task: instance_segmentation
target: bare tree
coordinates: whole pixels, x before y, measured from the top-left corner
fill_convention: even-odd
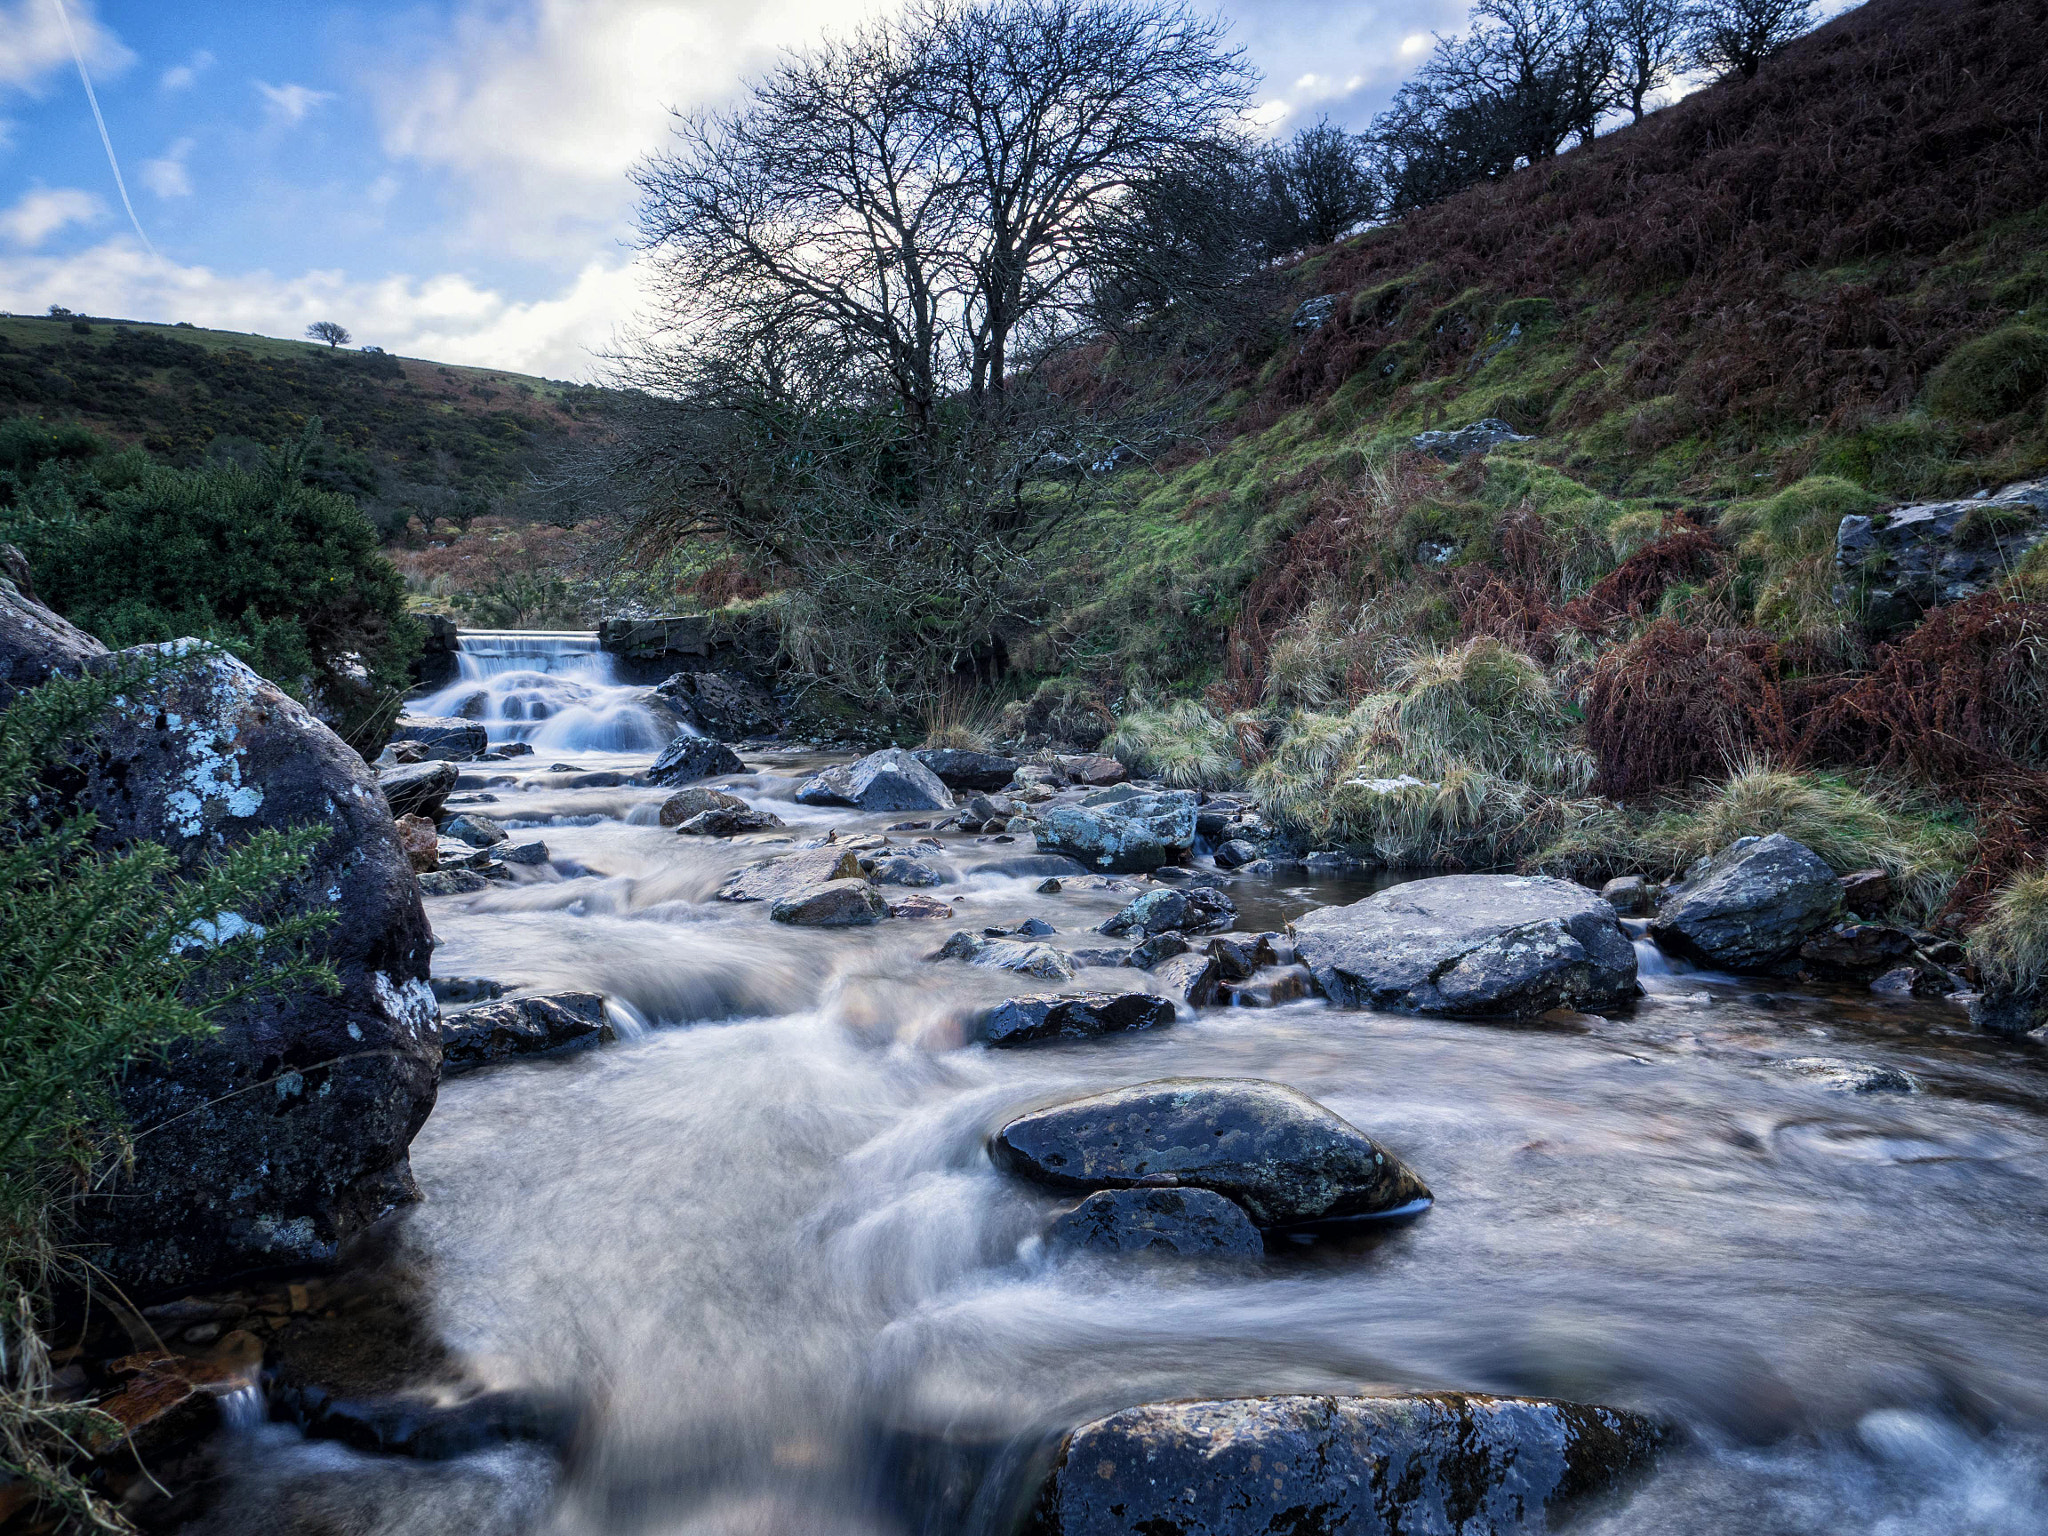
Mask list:
[[[1672,82],[1688,61],[1687,11],[1681,0],[1606,0],[1597,14],[1597,23],[1609,42],[1611,53],[1610,78],[1615,106],[1628,110],[1639,123],[1646,114],[1648,98]]]
[[[1270,150],[1264,162],[1265,239],[1270,254],[1278,256],[1335,242],[1379,214],[1386,199],[1371,164],[1368,142],[1323,120],[1298,132],[1287,145]]]
[[[347,344],[352,340],[351,333],[344,327],[336,322],[323,320],[309,325],[305,334],[311,339],[325,342],[332,348]]]
[[[1701,0],[1688,13],[1688,31],[1692,58],[1700,67],[1740,73],[1746,78],[1755,76],[1762,63],[1812,26],[1813,0]]]

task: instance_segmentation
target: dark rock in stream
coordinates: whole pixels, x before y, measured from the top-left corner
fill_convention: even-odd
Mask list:
[[[740,674],[715,672],[677,672],[651,690],[673,709],[710,736],[730,743],[776,735],[783,727],[781,711],[773,696]]]
[[[1637,993],[1636,954],[1612,907],[1596,893],[1565,881],[1544,877],[1459,875],[1407,882],[1349,905],[1312,910],[1290,925],[1299,955],[1324,993],[1340,1006],[1397,1009],[1470,1016],[1533,1016],[1553,1008],[1595,1009],[1631,1000]]]
[[[1117,1089],[1027,1113],[1005,1124],[991,1140],[991,1156],[1004,1171],[1059,1189],[1191,1187],[1211,1189],[1238,1202],[1261,1227],[1286,1227],[1405,1211],[1432,1199],[1426,1186],[1396,1158],[1351,1125],[1296,1089],[1261,1080],[1174,1078]]]
[[[712,776],[742,774],[747,771],[743,762],[730,747],[712,738],[685,734],[676,737],[661,753],[647,772],[646,781],[656,786],[677,785]]]
[[[736,795],[706,786],[698,785],[683,789],[662,802],[658,814],[659,824],[665,827],[679,826],[704,812],[717,809],[743,813],[749,809],[748,803]]]
[[[454,717],[438,717],[401,714],[393,728],[390,740],[416,742],[432,757],[450,761],[469,761],[480,757],[490,748],[486,727],[478,721]]]
[[[1042,808],[1034,835],[1040,852],[1068,855],[1092,869],[1116,873],[1148,872],[1188,857],[1195,840],[1196,797],[1192,791],[1171,791],[1148,794],[1125,787],[1092,794],[1077,804],[1051,803]]]
[[[491,1002],[443,1017],[440,1027],[444,1076],[521,1056],[529,1056],[611,1042],[616,1038],[600,993],[569,991]]]
[[[864,879],[853,877],[833,880],[795,891],[775,901],[770,915],[775,922],[797,926],[833,928],[874,925],[891,916],[888,905],[876,889]]]
[[[1137,935],[1140,939],[1170,931],[1192,933],[1229,926],[1236,916],[1235,902],[1218,890],[1198,888],[1157,890],[1142,895],[1101,924],[1098,931],[1111,936]]]
[[[749,833],[782,829],[786,825],[774,812],[743,806],[737,809],[715,807],[701,811],[683,821],[675,830],[682,835],[723,837],[734,837]]]
[[[1820,981],[1854,980],[1868,982],[1914,955],[1916,946],[1910,934],[1894,926],[1876,923],[1835,923],[1817,933],[1800,946],[1798,953],[1801,970]]]
[[[1175,1017],[1174,1005],[1166,998],[1145,992],[1036,995],[1009,999],[981,1013],[975,1021],[975,1037],[997,1047],[1014,1046],[1052,1039],[1077,1039],[1171,1025]]]
[[[1100,1191],[1054,1220],[1046,1231],[1048,1241],[1061,1246],[1094,1251],[1196,1257],[1263,1257],[1264,1241],[1243,1208],[1222,1195],[1206,1189],[1123,1189]]]
[[[478,849],[490,848],[507,841],[508,833],[492,818],[479,812],[465,812],[454,817],[441,829],[444,836],[455,839]]]
[[[1207,1006],[1215,1000],[1219,974],[1218,962],[1208,953],[1186,952],[1169,957],[1147,967],[1155,983],[1165,994],[1197,1008]]]
[[[1544,1400],[1449,1394],[1375,1397],[1293,1396],[1143,1405],[1076,1428],[1061,1444],[1028,1530],[1031,1536],[1448,1536],[1505,1536],[1546,1526],[1575,1500],[1615,1486],[1650,1462],[1664,1434],[1656,1422],[1629,1410]]]
[[[1740,973],[1765,971],[1793,956],[1808,937],[1833,924],[1844,909],[1842,884],[1829,866],[1805,846],[1779,832],[1763,838],[1740,838],[1666,895],[1650,934],[1660,945],[1706,965]]]
[[[912,754],[930,770],[950,789],[987,792],[1001,790],[1011,782],[1019,765],[1016,759],[992,753],[958,749],[919,749]]]
[[[926,958],[933,960],[958,959],[981,968],[1013,971],[1049,981],[1073,980],[1075,962],[1065,953],[1047,944],[1002,938],[992,938],[961,931],[952,934],[941,949]]]
[[[946,877],[940,868],[924,859],[898,853],[878,855],[867,870],[868,877],[877,884],[917,888],[930,888],[944,883]]]
[[[376,771],[376,781],[392,816],[417,815],[433,820],[438,818],[447,799],[457,789],[459,774],[453,764],[439,761],[424,761],[416,764],[404,764]]]

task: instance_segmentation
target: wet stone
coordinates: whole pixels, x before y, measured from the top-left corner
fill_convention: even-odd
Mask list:
[[[485,889],[488,883],[484,875],[474,870],[459,869],[429,872],[419,876],[419,886],[422,893],[428,896],[444,896],[470,894]]]
[[[1123,962],[1142,970],[1151,970],[1164,961],[1187,953],[1191,946],[1182,934],[1170,931],[1149,937],[1129,950]]]
[[[465,812],[450,819],[442,829],[443,836],[458,840],[476,848],[489,848],[506,841],[508,835],[500,824],[489,816],[475,812]]]
[[[567,991],[491,1002],[443,1017],[440,1026],[443,1076],[450,1075],[508,1059],[611,1042],[616,1036],[605,1012],[603,996],[593,992]]]
[[[888,904],[866,879],[855,877],[834,880],[794,892],[775,901],[770,914],[774,921],[795,926],[836,928],[874,925],[890,916]]]
[[[1166,994],[1197,1008],[1207,1006],[1215,1001],[1219,968],[1214,957],[1205,953],[1188,952],[1165,959],[1149,968],[1155,984]]]
[[[958,959],[981,968],[1013,971],[1034,976],[1042,980],[1073,980],[1075,964],[1067,955],[1047,944],[983,936],[962,931],[951,935],[944,946],[927,958],[931,960]]]
[[[912,755],[952,790],[993,791],[1002,789],[1010,783],[1018,767],[1017,759],[992,753],[958,749],[919,749]]]
[[[1919,1086],[1910,1075],[1894,1068],[1830,1057],[1805,1057],[1785,1060],[1777,1063],[1781,1070],[1805,1078],[1831,1090],[1850,1093],[1914,1093]]]
[[[1169,999],[1143,992],[1034,995],[1009,999],[981,1013],[975,1023],[975,1036],[992,1046],[1008,1047],[1055,1039],[1082,1039],[1108,1034],[1164,1027],[1172,1023],[1176,1013]]]
[[[677,736],[660,754],[647,772],[646,781],[656,785],[682,784],[694,780],[715,776],[741,774],[746,771],[743,761],[724,743],[705,737],[685,734]]]
[[[954,915],[954,908],[945,901],[916,893],[899,898],[888,906],[891,917],[916,920],[951,919]]]
[[[735,794],[698,784],[679,791],[662,802],[658,813],[660,826],[677,828],[703,812],[714,810],[744,812],[749,809],[747,802]]]
[[[719,806],[700,811],[683,821],[677,828],[678,834],[696,836],[733,837],[749,833],[782,829],[786,824],[774,813],[742,805],[735,809]]]
[[[1127,1189],[1099,1191],[1055,1219],[1046,1230],[1047,1241],[1058,1246],[1099,1252],[1138,1253],[1160,1256],[1259,1258],[1264,1254],[1263,1238],[1243,1209],[1224,1196],[1205,1189]]]
[[[449,795],[455,792],[459,777],[458,771],[450,762],[428,761],[379,770],[376,775],[379,788],[393,815],[413,814],[432,819],[438,816]]]
[[[1739,840],[1714,858],[1702,872],[1666,895],[1650,934],[1660,945],[1706,965],[1737,972],[1762,972],[1793,956],[1808,937],[1834,923],[1843,908],[1843,888],[1834,873],[1814,852],[1781,833]]]
[[[535,841],[498,847],[495,851],[497,857],[507,863],[530,867],[548,863],[549,853],[545,842]]]
[[[1155,890],[1139,897],[1101,924],[1099,931],[1109,936],[1135,935],[1142,938],[1168,931],[1199,932],[1228,926],[1236,917],[1235,903],[1220,891],[1204,888]]]
[[[926,860],[899,854],[874,859],[867,876],[877,884],[917,888],[928,888],[940,885],[945,880],[942,871]]]
[[[829,845],[819,848],[792,853],[732,875],[716,893],[719,900],[737,902],[775,900],[828,882],[861,877],[857,854],[851,849]]]
[[[1295,965],[1263,969],[1247,980],[1219,983],[1216,1000],[1225,1006],[1269,1008],[1300,1000],[1312,995],[1313,983],[1305,968]]]

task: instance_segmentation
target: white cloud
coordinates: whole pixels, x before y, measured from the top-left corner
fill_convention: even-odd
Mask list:
[[[100,198],[88,192],[73,188],[37,188],[28,192],[11,207],[0,213],[0,235],[15,245],[29,249],[37,248],[53,235],[73,224],[91,224],[105,217],[106,209]]]
[[[193,189],[186,161],[196,141],[186,136],[173,142],[162,157],[141,162],[140,172],[143,183],[159,198],[191,196]]]
[[[195,84],[199,76],[212,66],[216,58],[210,51],[202,49],[194,52],[186,62],[167,69],[160,78],[159,84],[161,89],[167,91],[179,91],[187,89]]]
[[[0,87],[38,93],[50,74],[72,69],[72,56],[60,15],[49,0],[13,0],[13,4],[0,4]],[[71,27],[88,67],[100,74],[117,73],[133,62],[134,56],[97,17],[93,0],[66,0]]]
[[[1433,44],[1433,35],[1425,32],[1416,32],[1403,37],[1399,45],[1399,52],[1403,58],[1413,59],[1428,51]]]
[[[94,314],[158,321],[187,320],[202,326],[295,338],[314,320],[333,319],[349,327],[358,341],[404,355],[569,378],[591,378],[599,368],[592,352],[604,349],[640,304],[640,274],[633,263],[592,261],[551,296],[520,302],[458,274],[356,279],[341,271],[315,271],[287,278],[265,271],[227,273],[153,258],[124,236],[67,257],[0,256],[0,288],[18,311],[39,310],[54,302]]]
[[[334,98],[335,94],[294,83],[274,85],[258,80],[253,83],[264,98],[269,112],[274,118],[290,125],[297,125],[316,107]]]

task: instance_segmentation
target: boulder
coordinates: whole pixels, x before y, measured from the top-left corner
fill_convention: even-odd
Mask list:
[[[719,806],[704,810],[688,818],[677,828],[678,834],[731,837],[749,833],[781,829],[786,824],[772,812],[742,805],[736,809]]]
[[[745,765],[730,747],[714,739],[686,733],[676,736],[657,758],[646,775],[647,782],[657,785],[674,785],[708,777],[746,773]]]
[[[1034,835],[1040,853],[1068,855],[1089,868],[1117,873],[1148,872],[1189,856],[1195,840],[1195,795],[1190,791],[1147,793],[1112,790],[1076,804],[1050,804],[1043,809]]]
[[[795,797],[804,804],[840,804],[871,812],[940,811],[953,809],[952,794],[938,776],[908,751],[894,748],[876,752],[851,764],[828,769],[800,787]]]
[[[1185,1002],[1192,1007],[1206,1007],[1215,1000],[1219,974],[1218,962],[1211,954],[1189,952],[1172,956],[1147,967],[1155,983],[1165,995]]]
[[[508,840],[508,835],[494,819],[481,813],[466,812],[452,818],[442,830],[444,835],[480,849],[493,847]]]
[[[1077,754],[1056,756],[1055,765],[1070,782],[1096,787],[1107,787],[1125,782],[1130,777],[1127,767],[1117,758],[1101,754]]]
[[[875,859],[867,871],[868,877],[877,884],[919,888],[929,888],[945,883],[942,871],[926,860],[903,854],[892,854]]]
[[[952,790],[992,792],[1005,788],[1012,781],[1018,766],[1017,759],[992,753],[948,748],[925,748],[912,753],[914,757]]]
[[[438,818],[448,796],[456,790],[459,774],[453,764],[442,761],[423,761],[378,770],[375,781],[392,815],[418,815],[432,820]]]
[[[1844,922],[1832,924],[1806,940],[1797,951],[1801,970],[1822,981],[1849,980],[1868,982],[1914,956],[1916,946],[1910,934],[1894,926],[1877,923]]]
[[[1620,916],[1638,916],[1647,913],[1651,906],[1650,890],[1646,881],[1641,876],[1626,876],[1610,880],[1601,888],[1601,895]]]
[[[743,812],[749,809],[747,802],[734,794],[699,785],[683,789],[662,802],[658,813],[660,826],[669,827],[679,826],[706,811],[717,809]]]
[[[850,848],[828,846],[791,853],[731,875],[717,893],[717,899],[738,902],[781,899],[798,891],[836,881],[861,877],[857,856]]]
[[[1994,496],[1908,506],[1880,514],[1844,516],[1837,533],[1835,601],[1856,609],[1872,632],[1884,637],[1910,627],[1929,609],[1996,588],[2048,534],[2048,479],[2009,485]]]
[[[1197,1257],[1262,1257],[1265,1242],[1244,1210],[1222,1195],[1203,1189],[1121,1189],[1099,1191],[1055,1219],[1046,1231],[1048,1241],[1058,1246],[1092,1251]]]
[[[1213,856],[1218,869],[1236,870],[1254,862],[1262,856],[1258,846],[1244,839],[1232,838],[1218,845]]]
[[[1615,1487],[1650,1462],[1663,1436],[1657,1423],[1633,1411],[1544,1400],[1449,1394],[1375,1397],[1296,1396],[1151,1404],[1124,1410],[1075,1429],[1060,1445],[1037,1504],[1033,1536],[1324,1536],[1497,1536],[1553,1528],[1575,1500]]]
[[[419,889],[423,896],[444,896],[470,894],[483,890],[488,883],[484,875],[474,870],[435,870],[418,876]]]
[[[1123,963],[1149,972],[1164,961],[1187,953],[1191,947],[1184,935],[1176,931],[1170,931],[1149,937],[1129,950]]]
[[[1155,890],[1137,898],[1101,924],[1098,931],[1113,937],[1129,935],[1148,937],[1169,931],[1198,932],[1228,927],[1237,914],[1235,904],[1222,892],[1207,888]]]
[[[912,893],[889,904],[889,912],[892,917],[917,920],[938,919],[951,919],[954,915],[953,907],[941,899]]]
[[[133,1295],[201,1284],[252,1270],[328,1263],[344,1242],[396,1206],[417,1198],[406,1149],[434,1103],[439,1064],[436,1002],[427,981],[432,942],[414,872],[378,785],[359,755],[293,700],[230,656],[187,641],[122,654],[152,669],[72,752],[62,793],[67,807],[97,815],[101,848],[160,842],[188,876],[218,852],[266,830],[310,826],[324,833],[304,877],[287,889],[280,914],[328,911],[337,919],[310,947],[335,970],[337,991],[298,986],[234,1002],[215,1011],[218,1034],[131,1064],[120,1097],[133,1134],[133,1165],[76,1208],[95,1265]],[[60,630],[52,660],[68,665],[77,649]],[[253,920],[224,912],[222,925]]]
[[[851,795],[852,764],[835,764],[824,769],[801,784],[793,794],[793,798],[797,803],[809,806],[853,806]]]
[[[959,931],[950,936],[942,948],[929,956],[929,960],[958,959],[981,968],[1014,971],[1048,981],[1069,981],[1074,977],[1074,960],[1048,944],[990,937]]]
[[[1532,1016],[1553,1008],[1594,1009],[1626,1002],[1637,994],[1636,954],[1611,905],[1588,889],[1547,877],[1460,875],[1407,882],[1346,906],[1313,910],[1290,925],[1298,955],[1324,993],[1337,1005],[1477,1016]]]
[[[740,674],[716,672],[676,672],[652,690],[672,709],[708,736],[723,741],[741,741],[776,735],[784,726],[780,709],[770,694]]]
[[[1881,916],[1892,902],[1893,892],[1889,874],[1881,868],[1873,868],[1841,876],[1841,883],[1845,908],[1850,913],[1863,919],[1874,919]]]
[[[1794,955],[1809,937],[1837,921],[1843,906],[1842,886],[1832,870],[1815,853],[1780,832],[1763,838],[1742,838],[1711,860],[1698,875],[1667,894],[1650,932],[1658,944],[1703,964],[1737,972],[1765,971]]]
[[[432,820],[423,816],[405,815],[395,818],[395,827],[403,850],[411,867],[419,874],[439,869],[438,848],[438,833]]]
[[[616,1034],[606,1015],[603,996],[593,992],[569,991],[491,1002],[443,1017],[440,1028],[444,1073],[457,1073],[519,1056],[534,1055],[614,1041]]]
[[[834,927],[869,926],[884,920],[890,915],[887,903],[865,879],[855,877],[837,879],[799,890],[777,900],[770,911],[774,921],[795,926]]]
[[[539,839],[524,843],[500,846],[493,850],[497,858],[506,863],[529,867],[542,865],[549,861],[549,852],[545,843]]]
[[[1233,982],[1247,980],[1261,967],[1275,964],[1278,958],[1268,934],[1233,934],[1219,935],[1208,943],[1208,952],[1217,959],[1219,979]]]
[[[1179,1078],[1117,1089],[1024,1114],[1004,1125],[991,1142],[992,1157],[1002,1169],[1053,1188],[1191,1187],[1209,1189],[1235,1200],[1261,1227],[1285,1227],[1413,1210],[1431,1201],[1429,1190],[1398,1159],[1304,1093],[1262,1080]]]
[[[13,579],[0,576],[0,709],[10,703],[17,692],[35,687],[57,673],[77,674],[95,659],[109,654],[98,639],[73,625],[38,602],[25,591],[27,569],[12,546],[5,546]]]
[[[1007,1047],[1051,1039],[1081,1039],[1107,1034],[1161,1027],[1172,1024],[1176,1011],[1167,999],[1145,992],[1036,995],[1009,999],[981,1013],[975,1023],[975,1036],[992,1046]]]
[[[1504,443],[1519,443],[1533,440],[1533,436],[1518,433],[1506,422],[1497,418],[1484,418],[1460,429],[1425,431],[1410,438],[1410,445],[1413,450],[1436,457],[1447,462],[1455,462],[1475,453],[1484,453]]]
[[[418,716],[401,714],[392,730],[391,740],[418,743],[432,757],[450,761],[468,761],[483,755],[490,748],[486,726],[478,721],[455,717]]]

